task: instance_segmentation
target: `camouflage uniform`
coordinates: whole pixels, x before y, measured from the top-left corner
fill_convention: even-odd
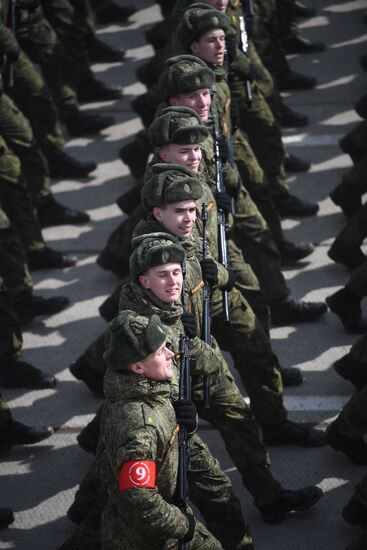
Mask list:
[[[20,353],[22,345],[22,335],[19,323],[13,314],[11,298],[9,293],[5,287],[4,282],[0,276],[0,359],[16,358]],[[3,398],[0,390],[0,429],[13,418],[6,402]],[[2,257],[0,263],[2,264],[4,260]],[[0,228],[0,236],[2,232]]]
[[[4,211],[0,207],[0,274],[6,285],[7,291],[15,304],[19,301],[32,294],[33,286],[32,281],[23,247],[16,233],[12,227]]]
[[[359,268],[355,269],[352,273],[349,281],[348,286],[352,291],[355,294],[361,299],[367,295],[367,259]]]
[[[280,493],[280,484],[271,476],[269,455],[259,441],[257,427],[241,395],[217,346],[215,350],[211,350],[202,342],[197,353],[191,348],[190,352],[194,360],[192,370],[192,395],[200,416],[213,424],[220,432],[224,439],[228,451],[241,474],[245,485],[253,496],[256,505],[260,507],[272,503]],[[123,288],[120,299],[120,309],[128,308],[146,316],[158,314],[164,324],[168,325],[175,350],[177,348],[179,335],[184,331],[180,318],[182,314],[182,306],[170,307],[159,302],[155,299],[153,303],[138,284],[130,283]],[[208,410],[203,407],[203,391],[202,378],[204,374],[215,374],[211,379],[211,406]],[[196,301],[198,297],[194,294],[192,298]]]
[[[169,383],[156,382],[145,379],[137,380],[135,376],[121,375],[108,371],[105,378],[105,401],[101,442],[102,449],[98,458],[100,475],[107,487],[109,495],[109,501],[102,514],[101,527],[101,549],[111,550],[124,548],[128,550],[176,548],[176,540],[184,537],[188,529],[188,521],[179,509],[172,504],[174,498],[177,479],[178,457],[176,418],[170,399],[171,387]],[[116,482],[121,466],[125,462],[138,460],[152,461],[157,463],[156,489],[130,489],[120,492],[116,486]],[[201,524],[196,523],[194,540],[187,544],[187,548],[212,550],[223,548]]]

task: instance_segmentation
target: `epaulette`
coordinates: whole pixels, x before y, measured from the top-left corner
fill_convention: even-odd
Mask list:
[[[157,425],[156,420],[153,409],[147,405],[143,404],[142,405],[142,410],[144,421],[145,426],[152,426],[156,427]]]

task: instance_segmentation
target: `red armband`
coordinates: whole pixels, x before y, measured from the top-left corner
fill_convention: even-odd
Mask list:
[[[131,488],[155,488],[156,474],[156,464],[152,461],[130,461],[123,464],[120,471],[119,482],[119,487],[121,491]]]

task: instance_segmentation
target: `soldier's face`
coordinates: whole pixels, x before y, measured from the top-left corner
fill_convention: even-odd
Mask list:
[[[203,0],[204,3],[223,13],[225,13],[227,9],[228,4],[228,0]]]
[[[153,210],[154,217],[166,228],[168,232],[180,238],[185,239],[189,237],[191,233],[196,220],[196,203],[192,199],[166,205],[162,208],[155,207]]]
[[[191,49],[192,53],[211,65],[223,65],[225,49],[225,34],[223,30],[218,28],[209,31],[202,35],[199,40],[196,41],[191,44]]]
[[[199,168],[200,163],[202,158],[202,153],[200,145],[196,144],[183,145],[175,144],[170,144],[160,149],[159,154],[161,158],[164,162],[176,164],[187,167],[188,168],[195,173],[197,173]]]
[[[163,381],[172,379],[173,373],[173,369],[172,358],[174,357],[174,353],[166,347],[166,343],[164,343],[158,350],[152,353],[142,360],[136,363],[135,366],[134,371],[151,380]]]
[[[155,266],[150,268],[143,274],[139,276],[139,282],[144,288],[151,291],[156,298],[165,303],[172,304],[180,300],[183,281],[182,269],[180,264],[174,263],[170,263],[159,266]]]
[[[211,104],[211,94],[209,88],[204,88],[193,91],[169,98],[170,105],[175,106],[181,106],[188,107],[194,110],[198,114],[200,118],[203,123],[207,122],[209,116],[209,112]]]

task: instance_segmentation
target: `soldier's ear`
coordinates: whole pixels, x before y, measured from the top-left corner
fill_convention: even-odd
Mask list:
[[[139,282],[145,289],[149,289],[150,287],[149,281],[148,277],[144,274],[140,274],[142,275],[139,275]]]
[[[156,220],[160,222],[162,221],[162,217],[161,210],[159,207],[154,207],[152,211],[153,215]]]
[[[194,41],[190,46],[191,52],[195,55],[197,55],[199,50],[199,46],[197,41]]]
[[[130,370],[136,374],[143,375],[145,374],[144,368],[140,362],[136,362],[131,364],[130,363],[129,370]]]

